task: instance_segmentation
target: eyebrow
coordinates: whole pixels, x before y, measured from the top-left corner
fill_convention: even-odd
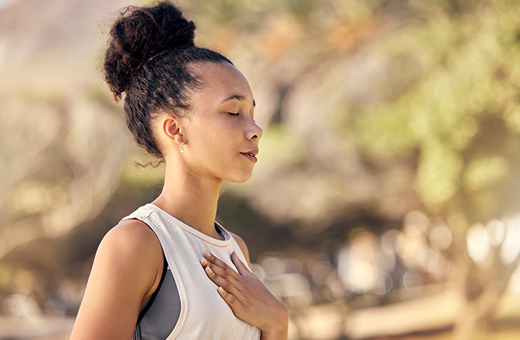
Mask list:
[[[235,94],[222,101],[223,103],[228,101],[233,100],[245,101],[246,99],[246,97],[244,96]],[[256,107],[256,103],[254,99],[253,102],[253,107]]]

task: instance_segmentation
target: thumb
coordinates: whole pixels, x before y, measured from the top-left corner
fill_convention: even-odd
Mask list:
[[[231,255],[231,259],[234,264],[238,270],[240,274],[244,276],[250,272],[249,268],[241,261],[239,257],[235,251],[233,251]]]

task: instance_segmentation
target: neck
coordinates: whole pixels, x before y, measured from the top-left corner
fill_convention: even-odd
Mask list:
[[[161,194],[153,203],[173,216],[193,228],[211,237],[220,238],[214,223],[216,216],[218,201],[222,180],[211,180],[197,177],[191,173],[185,171],[180,167],[168,167],[168,162],[166,165],[164,186]]]

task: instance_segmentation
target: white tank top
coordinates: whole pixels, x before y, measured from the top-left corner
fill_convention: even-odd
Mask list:
[[[210,237],[190,227],[151,203],[141,207],[131,214],[123,219],[137,219],[147,224],[156,234],[162,247],[169,269],[173,276],[178,292],[180,303],[180,314],[177,320],[170,321],[175,325],[172,331],[166,339],[176,339],[197,340],[202,339],[215,340],[219,339],[232,340],[260,339],[261,333],[258,329],[240,320],[234,315],[232,310],[217,292],[217,286],[207,276],[199,261],[203,258],[204,251],[210,252],[236,270],[231,260],[231,253],[235,251],[243,263],[247,265],[245,258],[238,244],[228,231],[215,222],[216,226],[224,236],[224,240],[218,240]]]

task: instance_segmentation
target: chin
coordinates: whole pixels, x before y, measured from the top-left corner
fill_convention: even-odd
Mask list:
[[[233,176],[235,177],[224,179],[228,182],[234,183],[241,184],[248,182],[252,176],[252,172],[248,174],[241,175],[237,176]]]

